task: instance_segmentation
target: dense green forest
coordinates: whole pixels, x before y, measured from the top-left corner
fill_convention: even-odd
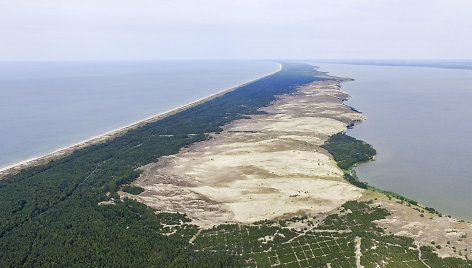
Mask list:
[[[375,149],[370,145],[362,141],[356,139],[343,133],[339,133],[331,136],[325,144],[321,146],[329,152],[337,163],[340,168],[344,170],[347,170],[357,163],[365,162],[373,159],[376,153]]]
[[[358,187],[365,189],[369,187],[367,183],[359,181],[355,173],[355,172],[350,169],[356,164],[372,160],[376,153],[375,149],[371,145],[347,135],[343,132],[332,135],[325,144],[320,147],[325,148],[333,157],[337,164],[344,172],[344,178],[350,183]]]
[[[7,176],[0,181],[0,267],[40,267],[44,266],[101,267],[234,267],[249,266],[310,267],[325,266],[330,263],[331,267],[356,267],[355,249],[358,238],[362,243],[362,254],[361,263],[369,268],[387,261],[399,267],[426,267],[417,255],[420,249],[423,255],[423,261],[432,267],[470,267],[472,263],[454,258],[439,259],[432,248],[416,248],[411,239],[387,235],[371,221],[388,216],[388,211],[359,202],[347,202],[339,212],[327,217],[316,228],[314,223],[317,219],[304,217],[278,221],[265,221],[247,225],[222,225],[206,230],[198,230],[185,215],[158,212],[140,203],[127,199],[121,200],[116,192],[121,189],[136,195],[143,189],[126,186],[140,175],[136,168],[155,161],[162,156],[176,153],[183,147],[207,138],[209,133],[221,131],[221,126],[233,120],[260,113],[257,108],[269,105],[277,95],[291,93],[299,86],[316,80],[317,71],[310,65],[285,63],[282,71],[237,89],[222,96],[156,122],[147,124],[108,141],[78,150],[69,155],[40,166],[25,169],[19,174]],[[291,227],[294,222],[304,224],[305,228],[298,230]],[[116,202],[112,205],[103,205],[102,201],[108,201],[112,198]],[[359,160],[350,161],[351,155],[345,159],[348,164]]]

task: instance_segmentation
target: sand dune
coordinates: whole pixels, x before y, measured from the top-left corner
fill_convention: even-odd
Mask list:
[[[347,201],[359,198],[364,191],[345,182],[342,178],[343,174],[329,154],[320,147],[330,135],[345,130],[348,124],[364,119],[362,115],[353,111],[341,102],[349,96],[340,90],[339,84],[342,80],[334,80],[313,83],[299,88],[295,94],[282,96],[270,106],[263,109],[267,114],[254,116],[250,119],[237,120],[225,126],[222,133],[213,135],[212,139],[195,144],[176,155],[161,158],[159,162],[143,167],[144,173],[135,183],[145,189],[144,193],[133,197],[152,207],[165,211],[186,213],[198,226],[207,227],[227,222],[236,223],[247,223],[267,219],[273,219],[297,215],[326,213],[338,207]]]

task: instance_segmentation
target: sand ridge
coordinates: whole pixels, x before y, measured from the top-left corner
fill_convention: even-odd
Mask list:
[[[340,90],[341,78],[325,81],[319,81],[300,87],[295,93],[281,96],[271,105],[262,109],[266,114],[252,116],[248,119],[241,119],[224,126],[221,134],[214,134],[211,139],[197,143],[175,155],[163,157],[157,162],[142,167],[143,174],[133,183],[145,189],[141,195],[133,196],[123,193],[161,211],[186,213],[193,222],[203,228],[224,223],[247,223],[267,219],[274,219],[299,215],[315,215],[329,212],[337,208],[347,201],[356,199],[363,195],[363,190],[349,184],[343,180],[343,174],[329,154],[320,147],[331,135],[345,130],[346,126],[354,122],[364,120],[362,114],[354,111],[342,103],[350,96]]]

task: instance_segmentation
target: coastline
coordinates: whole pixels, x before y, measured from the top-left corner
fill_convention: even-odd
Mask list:
[[[327,60],[325,61],[321,60],[320,62],[331,64],[340,64],[355,65],[378,66],[403,67],[433,68],[444,69],[468,70],[472,70],[472,63],[469,61],[460,62],[448,61],[416,61],[418,62],[412,61],[355,61],[357,60],[351,61],[345,61]]]
[[[373,221],[375,224],[392,234],[399,237],[408,237],[414,240],[414,244],[419,248],[418,252],[421,260],[422,247],[424,248],[433,245],[434,251],[441,258],[453,257],[468,261],[467,253],[462,254],[460,248],[465,252],[472,244],[472,240],[468,235],[472,229],[472,223],[458,217],[444,214],[434,209],[401,194],[373,186],[369,185],[356,175],[355,168],[360,164],[366,164],[375,160],[375,154],[370,160],[358,162],[344,171],[351,175],[353,179],[357,182],[363,183],[367,186],[363,196],[357,200],[362,202],[366,202],[372,208],[384,208],[391,214],[383,219]],[[357,140],[369,146],[371,145],[362,140]],[[355,81],[353,80],[341,81],[340,88],[343,82]],[[349,182],[357,187],[360,187],[350,181]],[[349,107],[345,102],[344,99],[343,104]]]
[[[158,121],[167,117],[186,110],[221,96],[238,88],[249,84],[279,72],[283,69],[282,64],[277,62],[279,65],[279,69],[275,71],[238,85],[218,92],[181,106],[175,108],[118,128],[109,131],[92,137],[85,140],[65,147],[52,152],[15,163],[4,167],[0,167],[0,179],[8,175],[17,173],[26,168],[44,164],[50,161],[67,155],[78,149],[86,147],[95,144],[100,143],[121,135],[125,133],[129,130],[137,128],[146,124]]]
[[[357,174],[365,182],[382,190],[386,190],[400,194],[422,204],[457,218],[472,222],[472,215],[468,206],[472,200],[466,190],[471,183],[467,178],[467,156],[469,144],[465,134],[471,126],[462,124],[471,110],[465,104],[470,89],[467,73],[461,70],[436,70],[406,66],[398,67],[388,67],[320,64],[322,71],[330,71],[334,74],[342,74],[357,78],[355,82],[344,84],[343,88],[355,97],[346,103],[359,109],[371,117],[367,124],[349,130],[347,134],[375,145],[380,152],[374,163],[359,164],[356,168]],[[408,114],[421,106],[421,112],[407,120]],[[438,118],[449,118],[446,120],[434,120]],[[424,92],[421,98],[418,92]],[[434,144],[434,153],[430,148]],[[403,81],[411,81],[404,85]],[[450,109],[454,103],[455,109]],[[435,122],[432,126],[429,122]]]

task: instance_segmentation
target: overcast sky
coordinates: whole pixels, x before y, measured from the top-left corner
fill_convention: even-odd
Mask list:
[[[441,59],[472,59],[472,0],[466,0],[239,0],[13,0],[0,0],[0,60],[43,60],[164,59],[233,59],[261,58],[280,59],[286,58],[351,59],[422,59],[426,58]]]

